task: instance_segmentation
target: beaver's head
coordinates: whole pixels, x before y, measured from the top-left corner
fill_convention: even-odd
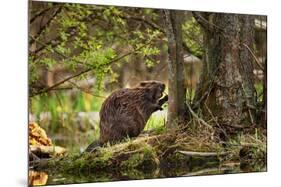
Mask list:
[[[145,95],[152,101],[158,101],[163,95],[163,93],[165,89],[165,84],[159,81],[154,81],[154,80],[152,81],[143,81],[139,83],[138,87],[145,88],[146,93]]]

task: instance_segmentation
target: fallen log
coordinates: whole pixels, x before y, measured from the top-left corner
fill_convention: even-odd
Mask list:
[[[227,152],[201,152],[185,151],[176,151],[186,156],[192,157],[196,156],[197,157],[211,157],[218,156],[216,157],[225,156],[231,153]]]
[[[30,151],[30,155],[32,153],[34,155],[35,155],[40,158],[49,158],[57,156],[60,156],[66,153],[66,149],[62,147],[58,146],[51,146],[35,145],[30,145],[29,147]]]

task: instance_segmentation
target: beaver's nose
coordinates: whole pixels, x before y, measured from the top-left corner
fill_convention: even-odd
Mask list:
[[[161,87],[164,92],[165,89],[165,84],[161,84]]]

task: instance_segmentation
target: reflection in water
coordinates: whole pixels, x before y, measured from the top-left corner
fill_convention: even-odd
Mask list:
[[[152,171],[140,170],[135,169],[122,171],[89,171],[87,172],[73,171],[70,173],[65,173],[57,174],[51,173],[47,174],[43,172],[37,172],[31,171],[29,175],[29,183],[32,183],[34,185],[42,185],[49,184],[47,185],[60,184],[88,183],[98,182],[115,181],[130,180],[145,179],[160,178],[173,177],[188,176],[209,175],[220,174],[241,173],[246,171],[241,168],[239,163],[232,163],[224,166],[216,165],[206,163],[203,165],[194,165],[191,167],[162,167]],[[250,169],[245,172],[263,171],[267,169],[255,168],[248,169]]]
[[[48,174],[44,172],[33,171],[29,171],[29,175],[28,182],[29,186],[45,185],[47,183],[48,179]]]

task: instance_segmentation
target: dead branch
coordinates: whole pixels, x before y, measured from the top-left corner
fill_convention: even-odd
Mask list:
[[[201,118],[199,117],[198,116],[191,108],[189,104],[188,103],[186,104],[190,112],[194,118],[195,118],[199,121],[204,125],[207,127],[212,129],[212,126],[210,125]]]
[[[248,49],[250,53],[254,59],[259,68],[264,72],[264,69],[260,62],[253,52],[250,48],[249,46],[244,43],[242,45],[246,47],[247,49],[247,51]]]
[[[201,152],[185,151],[177,151],[177,152],[182,154],[186,156],[193,157],[212,157],[217,156],[217,157],[221,156],[225,156],[229,154],[229,152]]]

